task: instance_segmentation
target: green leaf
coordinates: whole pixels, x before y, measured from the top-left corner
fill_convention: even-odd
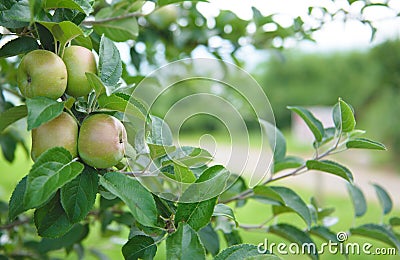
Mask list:
[[[333,120],[337,129],[341,129],[342,132],[351,132],[355,127],[356,123],[353,110],[348,104],[341,99],[339,99],[338,103],[334,106],[333,111]]]
[[[0,145],[1,149],[4,159],[8,161],[9,162],[13,162],[15,158],[15,153],[17,145],[17,141],[14,139],[13,135],[14,131],[10,130],[12,131],[8,131],[2,134],[0,134]]]
[[[116,85],[119,81],[122,74],[122,63],[119,51],[113,42],[109,39],[103,35],[100,42],[99,55],[98,74],[102,82],[108,86],[112,86]]]
[[[391,211],[393,207],[393,203],[391,198],[387,191],[381,186],[377,184],[372,184],[375,190],[379,200],[381,206],[382,206],[384,216],[385,215],[387,214]]]
[[[75,224],[67,233],[60,237],[56,238],[44,238],[37,244],[36,248],[40,253],[44,253],[64,248],[68,248],[81,241],[87,236],[89,232],[89,228],[88,225]]]
[[[13,164],[16,154],[17,145],[20,143],[27,157],[29,157],[30,151],[27,145],[26,144],[26,136],[19,132],[16,128],[13,127],[3,133],[0,133],[0,143],[2,154],[3,152],[4,159]]]
[[[400,241],[392,231],[383,226],[375,224],[365,224],[358,227],[350,229],[350,233],[353,235],[358,235],[378,240],[388,244],[389,245],[397,248],[397,250],[400,250]]]
[[[106,93],[106,88],[99,77],[95,74],[90,72],[85,72],[86,77],[90,85],[95,91],[96,95],[96,99],[100,97],[99,96],[105,93]]]
[[[0,114],[0,133],[8,126],[13,123],[26,116],[27,116],[28,112],[27,107],[24,105],[20,105],[22,106],[18,106],[12,107],[1,113]]]
[[[123,112],[127,114],[138,118],[143,120],[143,122],[146,118],[142,111],[128,100],[124,99],[121,94],[115,93],[108,96],[104,93],[99,96],[98,101],[100,109],[101,108],[105,108],[118,111]]]
[[[220,250],[220,246],[219,237],[216,231],[213,229],[211,224],[209,223],[208,225],[203,228],[199,230],[198,234],[200,238],[201,242],[204,246],[207,252],[212,254],[210,255],[215,256],[216,256]]]
[[[221,230],[225,233],[223,233],[224,237],[225,240],[227,245],[230,246],[240,244],[243,242],[242,237],[241,238],[240,234],[237,229],[233,229],[229,232],[225,232],[227,231]]]
[[[400,217],[392,217],[389,221],[390,225],[393,226],[400,226]]]
[[[179,201],[190,202],[194,202],[206,200],[218,196],[221,192],[225,191],[229,184],[227,183],[230,176],[230,172],[226,168],[221,165],[215,165],[207,168],[201,173],[199,177],[194,184],[190,185],[185,191]]]
[[[220,165],[214,165],[210,167],[205,169],[200,175],[196,183],[200,183],[209,181],[210,180],[215,181],[217,177],[223,176],[230,175],[230,173],[224,166]]]
[[[265,186],[257,186],[253,188],[253,191],[255,195],[254,198],[255,198],[262,201],[263,202],[274,205],[284,205],[286,204],[282,197],[281,197],[279,193],[269,187]]]
[[[227,169],[220,165],[215,165],[211,167],[204,170],[194,184],[190,185],[185,191],[181,197],[179,201],[186,202],[195,202],[207,200],[217,196],[226,189],[227,185],[228,186],[227,182],[230,176],[230,173]]]
[[[322,220],[326,217],[331,215],[334,211],[335,213],[335,208],[331,207],[329,208],[318,209],[317,213],[318,217],[318,220]]]
[[[230,187],[228,189],[223,192],[220,196],[220,201],[225,201],[233,197],[246,190],[247,190],[247,186],[245,180],[240,176],[233,174],[231,174],[226,183],[226,187]],[[236,207],[238,207],[243,206],[246,202],[248,200],[238,200],[236,203]]]
[[[271,15],[266,16],[261,13],[257,8],[253,7],[252,6],[253,16],[254,22],[256,23],[257,27],[260,27],[268,23],[274,23],[273,16]]]
[[[336,128],[334,127],[324,128],[324,135],[321,141],[314,141],[313,144],[314,148],[317,148],[333,140],[335,136],[336,132]]]
[[[357,138],[350,140],[346,143],[346,147],[349,148],[358,148],[365,149],[382,150],[386,150],[386,146],[381,143],[364,138]]]
[[[308,204],[307,207],[308,205],[309,210],[311,215],[312,223],[317,224],[318,224],[318,208],[317,208],[313,205]]]
[[[30,37],[19,37],[4,44],[0,49],[0,58],[5,58],[10,57],[21,54],[26,53],[39,48],[39,46],[36,40]]]
[[[157,247],[153,239],[150,237],[142,235],[132,236],[128,241],[122,248],[122,252],[125,259],[128,260],[147,259],[153,259],[156,253],[157,249]]]
[[[8,217],[10,221],[12,221],[20,214],[27,210],[26,209],[21,201],[23,201],[26,189],[27,176],[25,176],[16,186],[11,196],[9,203],[9,215]]]
[[[147,129],[146,142],[149,148],[150,152],[150,156],[154,159],[158,158],[165,155],[165,154],[173,152],[176,148],[172,143],[172,134],[170,129],[168,125],[164,121],[164,120],[156,116],[150,115],[151,122],[150,129]]]
[[[324,135],[324,128],[321,122],[317,119],[314,116],[310,111],[302,107],[293,107],[289,106],[288,109],[295,112],[297,114],[302,118],[309,128],[318,142],[322,141],[322,139]]]
[[[310,234],[315,235],[323,239],[328,242],[331,241],[337,243],[341,242],[339,240],[338,242],[337,235],[326,227],[324,226],[314,226],[309,230]]]
[[[175,151],[166,155],[165,158],[161,158],[162,165],[164,166],[173,163],[174,161],[185,165],[189,167],[198,167],[212,160],[212,155],[206,150],[200,148],[188,146],[181,146],[183,147],[178,147]]]
[[[175,151],[176,147],[174,146],[170,146],[156,145],[148,143],[147,145],[148,145],[150,151],[150,155],[152,159],[155,159],[165,155],[174,151]]]
[[[116,92],[118,93],[115,93],[117,96],[122,98],[128,101],[140,110],[142,114],[146,116],[147,117],[149,113],[149,108],[140,100],[131,95],[129,95],[122,93]]]
[[[247,259],[252,256],[259,256],[260,254],[256,245],[248,244],[238,244],[240,245],[236,245],[226,248],[215,257],[214,260],[243,260]]]
[[[341,121],[342,122],[341,116],[340,103],[336,103],[333,108],[332,111],[332,118],[336,129],[340,130],[342,127]]]
[[[63,21],[59,23],[51,22],[46,22],[40,21],[39,23],[41,24],[48,29],[56,40],[60,42],[60,55],[62,58],[63,52],[63,50],[67,43],[71,41],[75,38],[83,35],[83,32],[81,28],[72,22],[70,21]]]
[[[86,166],[83,171],[83,172],[70,182],[64,185],[61,189],[61,203],[71,223],[76,223],[84,219],[89,212],[92,208],[95,202],[96,196],[98,189],[98,182],[99,178],[96,171],[93,168]]]
[[[116,172],[110,172],[100,177],[100,184],[109,191],[121,199],[129,208],[132,214],[139,223],[143,225],[152,227],[156,226],[157,220],[157,210],[155,202],[153,197],[150,192],[146,189],[136,180],[130,177],[120,173]]]
[[[1,26],[3,26],[9,28],[20,28],[26,26],[28,26],[28,23],[31,22],[31,13],[28,1],[13,1],[13,3],[10,3],[11,7],[4,9],[6,10],[1,10],[0,20]]]
[[[63,112],[64,106],[64,102],[60,102],[44,97],[34,97],[36,98],[27,99],[26,102],[28,114],[27,122],[28,126],[28,131],[38,127],[43,124],[59,116]]]
[[[164,120],[158,117],[151,115],[150,114],[151,121],[151,125],[150,129],[146,129],[149,131],[149,135],[147,136],[146,141],[148,144],[152,144],[164,146],[172,146],[173,144],[173,140],[171,131],[169,127]]]
[[[285,203],[285,206],[290,208],[296,213],[305,221],[308,226],[309,228],[311,224],[311,215],[309,210],[305,202],[292,190],[288,188],[284,187],[270,186],[272,187],[268,187],[277,193],[278,193]]]
[[[282,223],[283,224],[278,224],[271,226],[270,227],[268,231],[273,234],[275,234],[284,238],[291,242],[298,244],[301,249],[303,244],[308,245],[304,247],[305,253],[306,253],[313,259],[318,259],[318,250],[315,244],[308,234],[304,232],[296,227],[288,224]]]
[[[154,195],[153,195],[159,215],[164,218],[169,218],[171,214],[171,212],[176,212],[176,207],[175,203],[159,197],[160,196]]]
[[[61,205],[58,192],[50,201],[41,207],[35,210],[34,217],[34,221],[38,231],[38,234],[43,237],[55,238],[63,235],[69,231],[74,224],[69,222],[66,214]]]
[[[73,106],[76,100],[74,97],[68,97],[66,101],[65,102],[64,107],[68,109],[71,109]]]
[[[274,216],[277,216],[284,213],[291,213],[295,212],[294,210],[289,207],[285,206],[273,205],[272,208],[272,212]]]
[[[284,159],[286,154],[286,142],[285,138],[279,129],[274,125],[264,120],[260,119],[260,123],[263,128],[265,133],[267,136],[271,149],[273,152],[273,156],[275,161],[280,161]]]
[[[341,177],[351,183],[353,182],[353,178],[352,174],[349,169],[344,166],[332,161],[328,160],[320,160],[322,161],[314,160],[308,160],[306,163],[307,168],[310,170],[317,170],[329,173],[331,173],[340,177]]]
[[[93,45],[90,37],[85,37],[84,35],[80,35],[78,36],[72,40],[72,45],[76,45],[84,47],[90,50],[94,49],[93,48]]]
[[[175,163],[174,164],[174,172],[173,174],[165,172],[164,173],[165,175],[174,180],[175,180],[180,183],[194,183],[196,180],[196,178],[193,172],[187,167],[186,166]]]
[[[134,40],[138,35],[139,29],[137,21],[135,17],[127,17],[127,18],[101,22],[95,22],[93,25],[95,32],[100,35],[104,34],[108,38],[116,42],[124,42],[128,40]],[[111,7],[105,7],[100,10],[95,16],[95,21],[98,21],[111,18],[118,16],[124,15],[126,11],[122,9],[115,10]]]
[[[348,191],[351,197],[353,205],[355,211],[355,215],[356,217],[360,217],[364,215],[366,213],[367,209],[367,205],[366,200],[362,191],[356,186],[351,184],[347,184]]]
[[[72,156],[67,150],[61,147],[56,147],[48,150],[41,155],[31,169],[28,175],[26,190],[23,202],[26,209],[35,208],[41,206],[55,194],[57,190],[72,180],[81,173],[84,167],[81,163],[72,161]]]
[[[48,9],[68,8],[69,9],[77,10],[88,15],[93,12],[93,9],[91,3],[93,1],[83,0],[43,0],[43,8]]]
[[[166,259],[196,259],[202,260],[200,259],[205,259],[205,250],[196,232],[187,224],[181,223],[178,228],[173,234],[169,235],[166,241],[166,246],[167,250]]]
[[[287,208],[288,208],[300,216],[306,223],[309,228],[312,222],[310,213],[309,209],[304,201],[294,191],[290,189],[285,187],[273,186],[258,186],[254,188],[255,195],[263,197],[261,199],[268,199],[273,201],[276,206],[279,202],[280,203]],[[278,212],[281,213],[283,212]]]
[[[283,170],[292,168],[296,168],[301,167],[305,163],[303,159],[299,157],[293,156],[288,156],[283,159],[279,161],[274,161],[274,168],[273,172],[276,173]]]
[[[214,207],[216,203],[216,197],[208,200],[198,202],[194,203],[179,203],[176,212],[175,219],[175,223],[181,222],[189,224],[195,231],[199,230],[210,222],[211,216],[213,215]]]
[[[37,22],[35,24],[38,35],[41,44],[43,49],[48,50],[52,52],[55,52],[55,40],[53,36],[49,30],[44,26]]]
[[[212,216],[222,216],[230,219],[234,221],[237,228],[239,225],[239,223],[237,221],[232,209],[228,206],[224,204],[217,204],[214,209],[214,211],[212,214]]]
[[[366,132],[365,130],[355,129],[349,133],[349,139],[354,139],[359,137],[365,134]]]
[[[42,5],[42,0],[29,0],[30,12],[31,19],[30,21],[32,24],[35,20],[35,17],[40,13]]]

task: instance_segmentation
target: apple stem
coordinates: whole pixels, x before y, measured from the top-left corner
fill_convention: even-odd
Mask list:
[[[62,59],[64,54],[65,45],[60,45],[59,47],[58,54]]]

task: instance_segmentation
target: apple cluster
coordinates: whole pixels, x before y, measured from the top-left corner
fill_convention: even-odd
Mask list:
[[[116,118],[107,114],[94,114],[87,116],[79,127],[76,118],[63,111],[62,114],[50,121],[32,130],[32,145],[31,156],[34,161],[44,152],[53,147],[63,147],[69,151],[74,158],[78,156],[88,165],[97,168],[108,168],[114,166],[121,161],[124,155],[126,140],[126,131],[124,125]],[[85,76],[86,72],[96,73],[97,69],[95,58],[90,50],[80,46],[70,46],[65,49],[63,59],[51,51],[43,50],[34,50],[23,57],[18,68],[17,77],[18,86],[23,96],[27,98],[32,98],[40,96],[55,99],[60,98],[64,93],[76,98],[86,96],[93,90]]]

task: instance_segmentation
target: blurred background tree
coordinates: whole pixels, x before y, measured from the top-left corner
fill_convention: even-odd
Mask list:
[[[301,53],[291,50],[273,56],[263,64],[258,66],[255,72],[256,77],[267,94],[274,109],[278,127],[287,128],[291,126],[291,113],[286,108],[287,104],[296,104],[304,106],[327,105],[335,102],[335,95],[340,96],[350,101],[356,108],[356,115],[362,128],[369,129],[369,134],[385,142],[394,156],[399,157],[400,132],[398,130],[400,126],[400,121],[395,119],[400,108],[400,40],[389,40],[369,49],[361,51],[349,51],[321,53]]]

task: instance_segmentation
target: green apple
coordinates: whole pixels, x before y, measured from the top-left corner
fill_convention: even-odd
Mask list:
[[[32,98],[37,96],[41,96],[56,99],[62,96],[65,91],[67,84],[67,69],[62,59],[52,52],[45,50],[35,50],[30,52],[23,57],[17,71],[17,80],[18,86],[23,96],[27,98]]]
[[[50,121],[32,130],[32,145],[31,156],[34,162],[44,152],[51,148],[56,147],[63,147],[69,151],[73,157],[77,157],[78,126],[76,120],[72,116],[67,113],[63,112],[61,115]]]
[[[81,159],[87,164],[96,168],[108,168],[114,166],[124,158],[126,138],[126,131],[124,125],[119,120],[112,116],[104,114],[96,114],[91,116],[90,116],[84,120],[81,126],[78,139],[78,152]]]
[[[66,66],[68,74],[68,79],[66,93],[74,97],[86,96],[91,92],[92,88],[89,83],[86,77],[85,72],[89,72],[94,73],[97,71],[95,58],[92,52],[88,49],[84,47],[80,46],[71,46],[64,49],[63,60]]]

